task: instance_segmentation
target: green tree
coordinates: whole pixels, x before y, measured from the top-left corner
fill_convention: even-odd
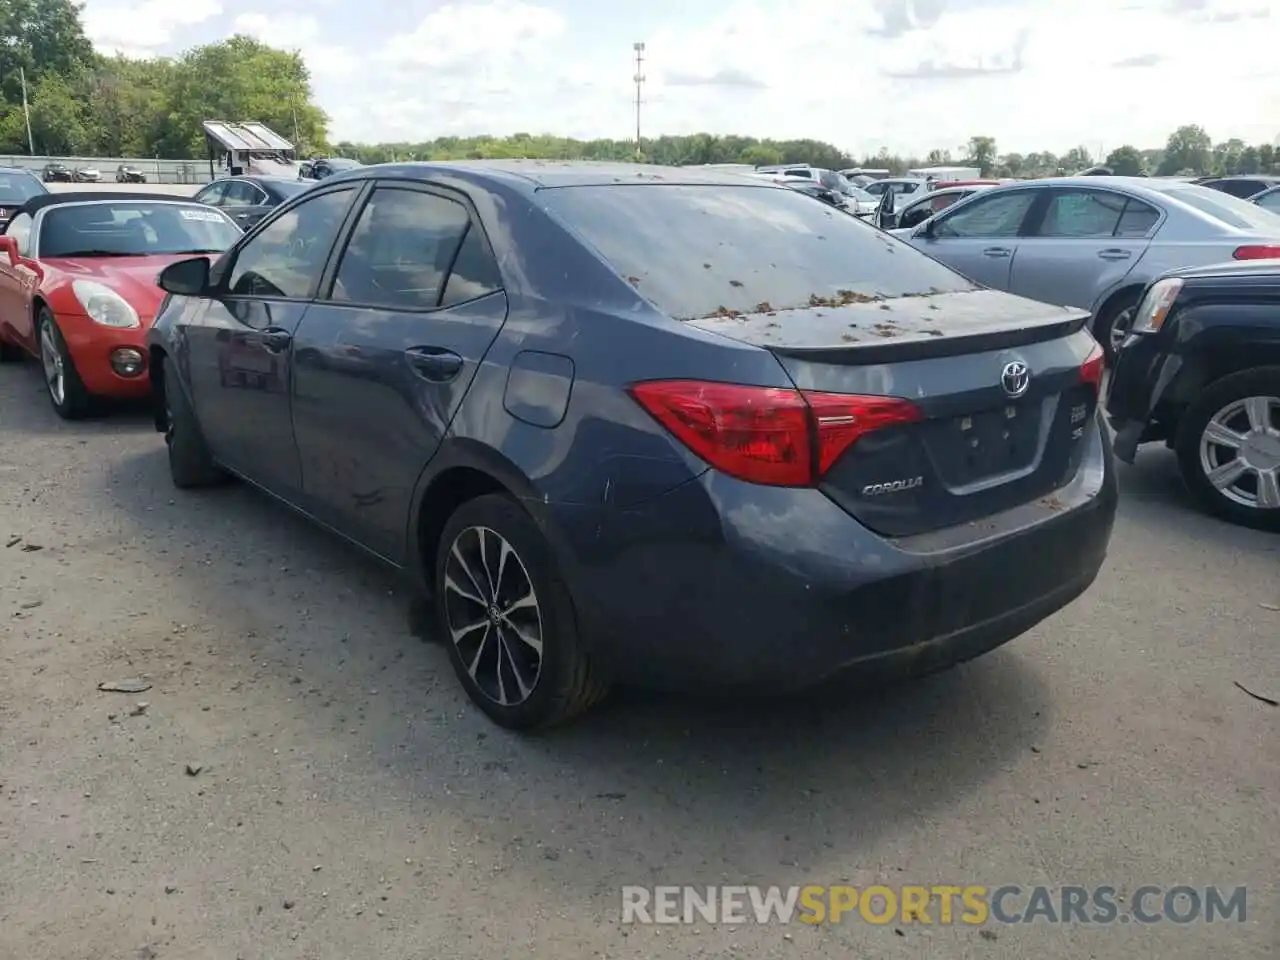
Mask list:
[[[53,74],[67,76],[77,67],[90,61],[93,55],[92,45],[84,34],[81,18],[82,5],[66,0],[0,0],[0,95],[7,103],[21,105],[21,72],[25,72],[28,89],[46,75]]]
[[[967,164],[980,167],[983,176],[990,176],[994,170],[997,162],[996,140],[988,136],[975,136],[970,138],[967,147],[968,153]]]
[[[1158,175],[1175,175],[1186,169],[1196,173],[1208,173],[1212,159],[1212,140],[1202,127],[1193,124],[1180,127],[1170,136],[1165,149],[1164,156],[1157,171]]]
[[[1117,176],[1143,176],[1146,172],[1144,160],[1141,153],[1134,147],[1129,145],[1123,145],[1109,152],[1104,162]]]
[[[68,83],[57,74],[46,74],[36,86],[30,97],[30,123],[37,150],[51,155],[79,155],[93,146],[84,121],[84,107],[74,96]]]
[[[1066,168],[1069,173],[1075,173],[1090,168],[1095,164],[1088,150],[1082,147],[1073,147],[1064,154],[1060,159],[1059,165]]]

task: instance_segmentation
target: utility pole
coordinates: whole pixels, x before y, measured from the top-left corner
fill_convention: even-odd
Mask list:
[[[20,67],[20,80],[22,91],[23,108],[30,155],[35,156],[34,143],[31,127],[25,79],[25,72],[24,68]]]
[[[646,78],[643,72],[643,65],[646,46],[644,42],[634,42],[633,46],[636,69],[633,79],[636,87],[635,102],[636,146],[636,160],[639,161],[643,158],[641,142],[641,120],[642,88]]]

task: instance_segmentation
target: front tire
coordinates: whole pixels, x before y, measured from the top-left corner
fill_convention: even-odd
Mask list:
[[[604,697],[609,687],[599,668],[580,643],[575,610],[567,585],[562,581],[548,543],[531,516],[516,501],[504,495],[485,495],[462,504],[445,524],[434,559],[436,620],[457,676],[471,699],[496,723],[513,730],[526,730],[560,724],[586,711]]]
[[[165,356],[163,360],[163,391],[167,424],[165,436],[172,482],[179,490],[212,486],[225,481],[226,475],[216,464],[207,446],[194,413],[180,384],[173,360]]]
[[[77,371],[65,341],[51,312],[45,307],[40,310],[37,317],[37,333],[39,345],[39,353],[48,395],[56,413],[65,420],[78,420],[90,415],[97,407],[95,400],[85,387]]]
[[[1181,417],[1175,445],[1182,477],[1191,493],[1204,509],[1231,522],[1260,529],[1280,530],[1280,366],[1254,368],[1227,376],[1207,386]]]

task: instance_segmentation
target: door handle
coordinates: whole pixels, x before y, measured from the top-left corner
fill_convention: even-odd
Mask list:
[[[1002,258],[1010,256],[1010,250],[1002,247],[990,247],[983,250],[983,255],[992,258]]]
[[[463,358],[454,352],[438,347],[423,346],[410,348],[405,351],[405,355],[410,365],[417,374],[431,382],[446,382],[451,380],[461,372],[464,364]]]
[[[1118,248],[1109,248],[1098,251],[1097,257],[1107,260],[1121,260],[1131,258],[1131,252],[1127,250]]]
[[[266,350],[273,353],[279,353],[288,348],[292,341],[292,335],[289,331],[276,327],[269,327],[260,332],[261,343]]]

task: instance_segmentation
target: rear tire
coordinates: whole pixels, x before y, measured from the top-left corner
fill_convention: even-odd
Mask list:
[[[172,482],[179,490],[212,486],[225,481],[226,475],[216,464],[206,444],[193,411],[181,386],[172,360],[166,356],[163,360],[163,377],[167,427],[165,437]]]
[[[37,333],[40,357],[46,385],[46,392],[56,413],[65,420],[79,420],[92,414],[97,408],[97,401],[86,389],[77,371],[65,341],[52,314],[47,307],[42,307],[37,316]]]
[[[507,495],[485,495],[462,504],[444,525],[434,561],[436,621],[456,674],[470,698],[497,724],[517,731],[561,724],[589,709],[606,695],[609,685],[579,639],[575,607],[544,536],[528,512]]]
[[[1093,322],[1092,333],[1104,351],[1105,363],[1108,367],[1113,366],[1120,347],[1132,326],[1134,317],[1141,297],[1141,290],[1135,290],[1121,294],[1105,305]]]
[[[1231,374],[1207,386],[1181,417],[1175,444],[1181,475],[1191,494],[1205,510],[1235,524],[1268,530],[1280,530],[1280,504],[1263,506],[1257,500],[1277,498],[1276,492],[1268,493],[1263,485],[1272,477],[1280,478],[1280,366],[1254,368]],[[1248,436],[1246,448],[1232,455],[1233,434]],[[1245,468],[1235,480],[1231,480],[1230,464],[1243,461]],[[1226,478],[1215,484],[1209,475],[1216,470],[1223,470]]]

